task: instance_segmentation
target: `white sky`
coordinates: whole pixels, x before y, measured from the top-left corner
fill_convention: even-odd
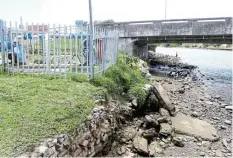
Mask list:
[[[75,20],[84,20],[88,21],[89,16],[88,7],[88,0],[0,0],[0,19],[15,21],[20,21],[20,16],[22,16],[24,22],[29,22],[51,24],[65,24],[67,25],[74,24]],[[165,18],[165,0],[92,0],[93,10],[93,20],[101,20],[112,19],[117,22],[124,21],[151,20],[159,20]],[[232,16],[232,12],[233,0],[167,0],[167,19],[194,18],[217,17]]]

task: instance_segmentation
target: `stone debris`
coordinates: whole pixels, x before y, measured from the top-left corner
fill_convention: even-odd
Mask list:
[[[137,152],[147,154],[148,152],[148,142],[145,138],[138,136],[136,136],[133,141],[133,145]]]
[[[149,155],[152,156],[156,156],[158,154],[163,154],[164,150],[163,152],[163,149],[157,141],[153,141],[149,146],[148,148],[149,152]]]
[[[184,147],[184,143],[182,138],[180,137],[173,137],[173,140],[172,141],[174,145],[180,147]]]
[[[161,105],[161,107],[169,111],[170,114],[173,114],[175,111],[175,107],[171,102],[168,96],[166,91],[164,89],[161,84],[157,83],[154,83],[153,90],[153,91],[158,99]]]

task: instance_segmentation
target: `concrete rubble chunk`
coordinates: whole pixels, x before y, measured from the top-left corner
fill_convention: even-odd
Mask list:
[[[184,147],[184,145],[183,138],[181,137],[174,137],[173,140],[172,140],[174,145],[180,147]]]
[[[80,146],[86,147],[88,144],[89,143],[88,140],[83,140],[80,144]]]
[[[126,139],[127,141],[133,139],[136,135],[137,132],[135,128],[131,127],[126,127],[121,133],[120,135],[121,137]]]
[[[220,138],[218,138],[216,129],[210,124],[202,120],[195,118],[190,117],[185,115],[181,113],[180,113],[175,116],[176,117],[171,117],[172,123],[175,129],[175,132],[178,133],[201,138],[204,140],[211,141],[216,141]]]
[[[172,126],[170,124],[166,123],[161,123],[160,125],[161,127],[159,133],[162,135],[167,136],[172,134]]]
[[[157,141],[153,141],[149,146],[148,149],[150,156],[156,156],[156,153],[161,154],[163,154],[164,150],[163,152],[163,149]]]
[[[225,109],[228,110],[233,110],[233,106],[225,106]]]
[[[223,147],[224,146],[228,151],[229,153],[231,150],[231,149],[228,145],[227,141],[224,137],[222,140]]]
[[[133,144],[134,148],[138,151],[136,152],[147,154],[148,152],[148,143],[147,139],[144,138],[139,136],[136,136],[133,141]]]
[[[162,108],[163,108],[169,111],[170,114],[173,114],[175,111],[175,107],[171,102],[168,96],[166,91],[165,90],[162,86],[162,85],[158,83],[154,83],[154,85],[152,89],[158,99],[161,104]]]
[[[229,120],[225,120],[225,124],[231,125],[231,121]]]

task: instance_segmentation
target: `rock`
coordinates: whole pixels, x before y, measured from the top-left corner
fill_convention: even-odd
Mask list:
[[[184,89],[180,89],[178,92],[181,94],[184,94],[185,92],[185,90]]]
[[[170,124],[166,123],[161,123],[160,125],[161,127],[159,133],[162,135],[166,136],[171,135],[172,131],[172,128]]]
[[[158,99],[161,104],[161,107],[167,110],[168,110],[171,115],[175,115],[174,114],[176,110],[174,105],[172,105],[172,104],[167,94],[167,93],[161,85],[162,84],[156,83],[155,83],[152,89],[154,93]]]
[[[223,157],[222,152],[220,150],[216,150],[215,155],[217,157]]]
[[[117,153],[120,155],[124,154],[126,151],[126,150],[125,146],[122,146],[117,149]]]
[[[183,139],[180,137],[174,137],[173,140],[172,140],[174,145],[180,147],[184,147]]]
[[[225,124],[231,125],[231,121],[229,120],[225,120]]]
[[[200,152],[200,156],[205,156],[205,153],[204,152]]]
[[[151,117],[153,116],[147,115],[145,117],[145,121],[147,125],[153,125],[151,126],[155,125],[159,124],[155,122],[157,121]]]
[[[223,125],[221,125],[220,128],[222,129],[226,129],[227,127]]]
[[[149,155],[152,156],[156,156],[156,153],[161,154],[163,154],[163,149],[157,141],[153,141],[149,146],[148,148],[149,152]]]
[[[228,110],[233,110],[233,106],[225,106],[225,109]]]
[[[151,128],[147,130],[145,130],[142,134],[142,136],[147,139],[150,140],[154,137],[157,132],[156,133],[155,128]]]
[[[132,101],[132,105],[135,107],[137,107],[137,99],[135,99]]]
[[[133,141],[133,145],[137,152],[147,154],[148,152],[148,143],[146,139],[142,137],[138,136],[136,136]]]
[[[137,131],[136,132],[136,128],[131,127],[127,127],[120,133],[120,137],[125,138],[128,142],[128,140],[132,140],[136,135]]]
[[[209,105],[213,105],[213,102],[208,101],[204,102]]]
[[[213,117],[214,120],[219,120],[221,118],[217,117]]]
[[[194,117],[199,117],[199,116],[198,112],[195,111],[191,113],[191,116]]]
[[[85,147],[88,145],[89,141],[88,140],[84,140],[78,145]]]
[[[202,141],[202,146],[209,149],[211,146],[211,142],[207,141]]]
[[[171,118],[170,117],[169,112],[165,109],[164,108],[160,108],[159,111],[160,115],[163,116]]]
[[[231,152],[231,148],[229,147],[226,139],[224,138],[223,137],[222,142],[223,146],[227,149],[228,152]]]
[[[213,98],[216,99],[220,99],[222,98],[218,95],[217,95]]]
[[[146,84],[145,83],[144,88],[147,93],[152,89],[152,85],[148,84]]]
[[[199,137],[203,139],[203,140],[214,141],[218,140],[219,138],[215,135],[217,135],[217,132],[214,127],[210,124],[206,122],[196,118],[189,117],[183,114],[180,113],[175,116],[176,117],[171,117],[172,123],[173,127],[174,125],[175,131],[176,133],[185,134],[190,136]]]

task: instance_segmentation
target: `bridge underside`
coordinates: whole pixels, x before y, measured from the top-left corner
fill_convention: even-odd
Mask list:
[[[208,35],[204,36],[155,36],[139,37],[135,37],[135,39],[139,39],[136,41],[140,42],[153,43],[200,43],[217,44],[232,44],[232,35],[217,35],[211,36],[212,35]]]

